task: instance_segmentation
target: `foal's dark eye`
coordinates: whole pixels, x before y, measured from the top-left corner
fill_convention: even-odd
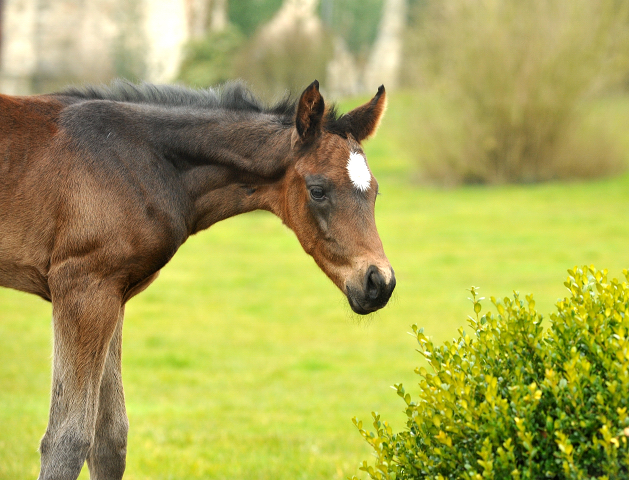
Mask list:
[[[321,201],[325,199],[326,197],[325,192],[323,188],[318,186],[312,186],[314,187],[310,187],[310,195],[313,200],[317,201]]]

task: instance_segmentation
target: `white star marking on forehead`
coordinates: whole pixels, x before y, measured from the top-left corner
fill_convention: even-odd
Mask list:
[[[370,188],[371,182],[371,173],[368,168],[365,157],[361,154],[353,151],[350,155],[347,165],[347,170],[351,181],[354,187],[361,192],[365,192]]]

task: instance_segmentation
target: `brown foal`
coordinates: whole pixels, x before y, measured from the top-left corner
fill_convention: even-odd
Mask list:
[[[360,143],[375,132],[385,109],[385,92],[382,86],[371,101],[342,116],[325,106],[317,81],[307,87],[297,102],[287,102],[265,109],[241,84],[231,84],[220,90],[197,91],[174,87],[116,82],[109,87],[91,87],[32,97],[0,96],[0,285],[32,293],[52,302],[54,339],[53,373],[49,423],[41,444],[41,479],[75,480],[86,460],[92,479],[121,479],[124,473],[128,427],[121,375],[121,343],[125,302],[148,286],[189,236],[221,220],[256,209],[272,211],[295,233],[304,249],[347,297],[352,310],[365,315],[386,305],[395,286],[395,278],[375,227],[374,208],[378,185],[367,164]]]

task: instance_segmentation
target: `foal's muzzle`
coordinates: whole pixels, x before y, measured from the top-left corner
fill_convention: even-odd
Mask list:
[[[392,270],[388,281],[378,267],[372,265],[367,270],[362,281],[361,287],[347,285],[346,290],[349,303],[354,312],[363,315],[371,313],[385,306],[391,296],[396,284],[395,276]]]

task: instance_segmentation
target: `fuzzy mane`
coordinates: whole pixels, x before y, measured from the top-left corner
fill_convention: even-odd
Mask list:
[[[103,100],[171,107],[184,107],[206,109],[220,109],[271,114],[279,116],[283,124],[293,124],[297,105],[297,101],[292,98],[290,94],[286,95],[284,99],[271,106],[265,106],[241,81],[229,82],[218,88],[196,89],[175,85],[157,85],[145,82],[138,84],[119,79],[114,81],[109,85],[91,85],[80,87],[69,87],[55,94],[77,100]],[[336,133],[340,133],[337,123],[339,116],[334,105],[327,109],[324,123],[326,130]]]

